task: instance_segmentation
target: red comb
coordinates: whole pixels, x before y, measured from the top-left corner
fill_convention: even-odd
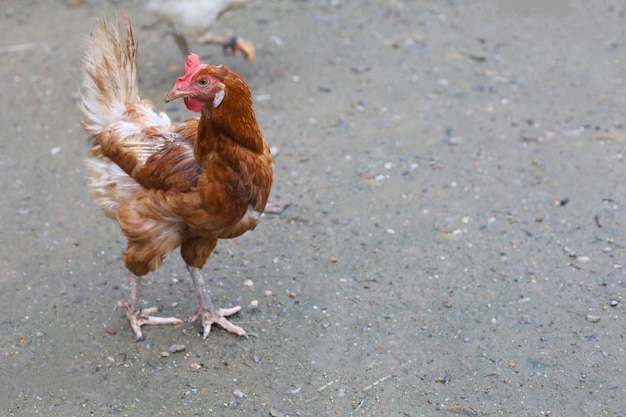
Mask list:
[[[177,79],[177,83],[187,82],[196,71],[201,64],[200,59],[198,55],[194,53],[190,53],[186,59],[185,64],[185,70],[183,75]]]
[[[193,53],[190,53],[187,58],[185,62],[185,75],[190,74],[196,71],[196,70],[200,64],[200,58],[197,54]]]

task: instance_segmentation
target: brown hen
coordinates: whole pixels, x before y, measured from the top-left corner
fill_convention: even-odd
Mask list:
[[[200,113],[200,117],[173,124],[166,114],[154,112],[152,101],[139,99],[136,48],[129,19],[124,15],[127,35],[124,41],[118,24],[101,19],[84,45],[80,108],[83,114],[82,123],[92,145],[87,162],[89,184],[99,207],[105,215],[117,221],[128,242],[124,262],[130,273],[130,295],[128,301],[119,305],[126,309],[130,325],[137,338],[142,338],[142,325],[178,324],[182,321],[174,317],[164,318],[154,316],[157,308],[141,308],[140,294],[141,276],[158,269],[166,256],[179,245],[198,296],[199,308],[190,321],[202,318],[205,339],[214,323],[240,336],[247,336],[243,329],[230,323],[225,317],[237,313],[241,307],[222,309],[214,307],[200,272],[220,239],[234,238],[256,227],[267,202],[272,182],[272,157],[255,118],[250,91],[243,79],[227,68],[200,63],[198,55],[190,54],[185,62],[185,72],[166,96],[166,101],[183,98],[188,109]]]

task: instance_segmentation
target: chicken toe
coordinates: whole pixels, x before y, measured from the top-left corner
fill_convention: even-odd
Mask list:
[[[202,308],[200,308],[196,314],[189,319],[190,322],[196,321],[200,317],[202,318],[203,332],[203,339],[206,339],[210,333],[212,324],[216,324],[226,330],[239,336],[246,337],[247,339],[247,334],[244,329],[231,323],[225,317],[235,314],[241,310],[240,305],[226,309],[221,308],[209,310]]]
[[[154,307],[139,310],[135,312],[129,303],[120,302],[117,306],[126,309],[126,314],[130,324],[131,329],[135,333],[137,340],[142,339],[142,334],[141,327],[145,325],[164,325],[179,324],[183,321],[174,317],[159,317],[151,315],[158,311],[158,308]]]

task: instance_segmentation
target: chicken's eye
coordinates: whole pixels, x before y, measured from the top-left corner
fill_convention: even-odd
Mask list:
[[[206,87],[209,83],[208,79],[204,78],[198,81],[198,85],[201,87]]]

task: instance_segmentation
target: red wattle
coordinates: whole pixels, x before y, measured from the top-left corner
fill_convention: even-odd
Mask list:
[[[200,101],[187,97],[185,97],[184,100],[185,105],[187,109],[193,112],[200,112],[204,106],[204,103]]]

